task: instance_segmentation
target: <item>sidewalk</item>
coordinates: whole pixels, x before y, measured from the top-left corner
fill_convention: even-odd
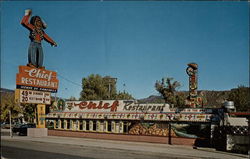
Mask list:
[[[12,138],[9,136],[1,136],[2,140],[31,141],[36,142],[53,143],[67,145],[74,145],[86,147],[95,147],[107,149],[115,149],[135,151],[149,152],[158,153],[168,154],[169,155],[179,157],[184,156],[182,157],[199,158],[204,157],[209,158],[222,159],[220,158],[227,159],[239,159],[248,158],[248,156],[247,155],[231,153],[218,151],[215,150],[210,148],[203,148],[193,149],[192,147],[188,146],[175,145],[161,144],[148,143],[140,142],[116,141],[112,140],[88,139],[84,138],[64,137],[51,136],[43,137],[35,137],[19,136],[15,136]]]

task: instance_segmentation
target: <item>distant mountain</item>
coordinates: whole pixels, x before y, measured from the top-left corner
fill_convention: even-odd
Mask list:
[[[13,93],[14,95],[15,91],[15,90],[8,89],[4,88],[0,88],[0,92],[2,96],[3,95],[7,93]],[[55,98],[57,98],[57,100],[60,99],[64,99],[60,97],[56,97],[51,94],[51,100],[54,101],[55,101]]]
[[[146,98],[140,99],[137,101],[140,103],[164,103],[165,102],[163,98],[160,96],[152,95]]]
[[[231,91],[230,90],[220,91],[212,91],[202,90],[204,91],[200,91],[198,92],[203,92],[204,96],[207,101],[207,104],[205,104],[209,107],[220,107],[223,105],[221,104],[225,102],[225,100],[227,100]]]
[[[0,88],[0,93],[14,93],[15,91],[10,89]]]
[[[230,91],[231,90],[219,91],[202,90],[198,91],[198,94],[200,94],[202,93],[206,100],[205,102],[206,107],[221,107],[223,102],[228,98]],[[164,97],[153,95],[150,96],[146,98],[140,99],[137,101],[140,103],[163,103],[165,102],[163,98]],[[185,96],[188,97],[189,93],[188,91],[179,91],[176,93],[181,93]]]

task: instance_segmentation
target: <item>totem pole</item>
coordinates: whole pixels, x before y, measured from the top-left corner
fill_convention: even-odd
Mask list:
[[[198,97],[197,88],[198,90],[198,80],[197,76],[198,72],[198,65],[195,63],[189,63],[187,68],[186,71],[189,76],[189,95],[187,100],[186,101],[186,105],[187,105],[192,108],[196,108],[197,106],[201,106],[202,104],[202,98],[200,97]]]
[[[21,24],[30,31],[29,37],[31,41],[28,51],[28,64],[25,66],[19,66],[19,71],[16,75],[16,83],[15,98],[16,102],[26,104],[36,104],[37,106],[35,113],[36,115],[36,128],[45,128],[45,115],[46,105],[51,105],[51,93],[56,93],[57,91],[59,82],[57,78],[57,73],[53,71],[48,70],[47,71],[43,65],[43,51],[41,43],[43,39],[49,43],[53,46],[57,46],[56,42],[53,41],[44,31],[46,25],[44,21],[38,16],[34,16],[30,18],[32,11],[28,9],[29,10],[25,10],[25,15],[22,19]]]

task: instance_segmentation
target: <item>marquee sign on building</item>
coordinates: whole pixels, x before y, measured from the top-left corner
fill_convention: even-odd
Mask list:
[[[153,112],[158,113],[156,112],[161,112],[165,111],[165,112],[169,111],[169,105],[164,103],[162,104],[139,104],[132,100],[101,100],[99,101],[67,101],[65,104],[65,112],[145,112],[143,113],[149,112]]]
[[[179,121],[186,122],[184,121],[193,122],[210,122],[212,117],[212,113],[211,109],[201,109],[193,108],[195,109],[186,108],[181,110],[181,112],[178,112],[177,108],[170,108],[168,104],[164,103],[156,104],[152,103],[148,104],[140,104],[135,101],[131,100],[101,100],[97,101],[65,101],[65,109],[61,111],[55,111],[48,114],[46,118],[57,119],[76,119],[107,120],[130,120],[134,121],[138,120],[153,121]]]

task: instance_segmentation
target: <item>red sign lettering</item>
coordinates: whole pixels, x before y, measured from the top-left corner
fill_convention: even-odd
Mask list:
[[[118,102],[117,100],[113,102],[111,106],[110,103],[103,103],[103,101],[99,101],[99,103],[98,104],[94,102],[90,101],[91,102],[83,101],[79,103],[74,103],[75,108],[76,107],[78,106],[81,110],[86,109],[110,109],[111,112],[117,111],[117,107],[119,106],[119,100]]]

